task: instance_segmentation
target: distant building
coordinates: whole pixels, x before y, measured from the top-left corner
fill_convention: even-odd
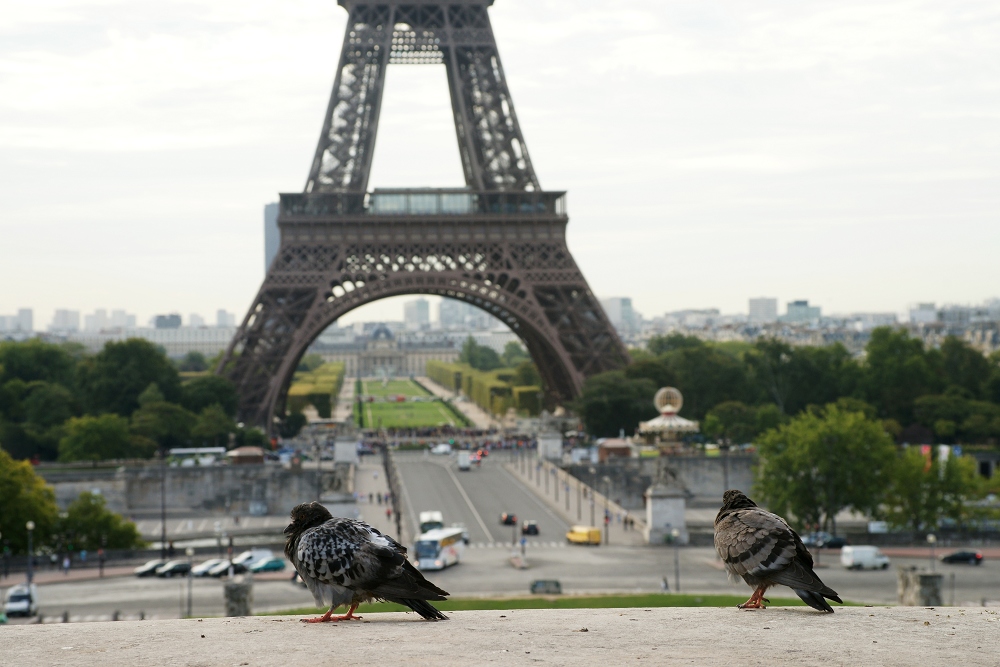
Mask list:
[[[630,297],[612,297],[600,300],[601,305],[612,324],[619,332],[628,333],[632,333],[637,332],[640,328],[641,322],[641,318],[633,308],[632,301]]]
[[[429,302],[422,298],[404,303],[404,319],[407,330],[418,331],[427,329],[430,325],[430,311]]]
[[[388,377],[425,376],[427,361],[434,360],[452,363],[457,360],[460,353],[460,346],[446,336],[432,336],[404,332],[396,333],[385,323],[365,323],[366,333],[356,334],[353,329],[340,329],[346,336],[329,330],[310,346],[309,352],[319,354],[326,362],[343,363],[347,377]]]
[[[164,349],[167,356],[174,358],[182,357],[191,352],[198,352],[209,358],[225,350],[235,334],[235,328],[192,328],[188,327],[170,328],[156,328],[142,327],[127,329],[109,329],[98,332],[85,331],[67,335],[67,340],[83,344],[90,352],[99,352],[107,342],[118,342],[133,338],[142,338]]]
[[[48,328],[49,331],[55,333],[70,333],[79,331],[80,327],[80,312],[71,310],[61,309],[57,309],[54,314],[52,322]]]
[[[0,332],[9,333],[31,333],[33,330],[33,309],[18,309],[17,315],[12,315],[0,316]]]
[[[459,300],[445,298],[439,303],[438,318],[439,327],[444,330],[454,329],[475,330],[493,329],[499,326],[503,326],[501,322],[480,308]]]
[[[216,317],[216,326],[222,328],[235,326],[236,319],[235,315],[222,309],[218,309]]]
[[[807,300],[798,300],[787,303],[787,314],[778,319],[783,322],[797,324],[818,323],[821,317],[821,308],[817,306],[810,306]]]
[[[909,315],[910,323],[915,324],[928,324],[937,321],[937,310],[934,303],[918,303],[916,307],[909,309]]]
[[[182,321],[179,314],[173,313],[174,314],[162,315],[156,315],[153,319],[153,325],[155,329],[177,329],[181,327]]]
[[[268,271],[277,253],[280,246],[280,232],[277,221],[279,212],[279,203],[269,203],[264,206],[264,227],[265,273]]]
[[[752,323],[772,323],[778,321],[778,302],[777,298],[760,297],[749,299],[749,321]]]
[[[84,322],[83,331],[96,332],[115,328],[119,329],[136,327],[136,316],[123,310],[113,310],[109,318],[107,310],[103,309],[96,309],[93,314],[84,316]]]
[[[193,313],[189,315],[189,321],[188,326],[193,327],[201,327],[205,326],[205,321],[203,317],[197,314]]]

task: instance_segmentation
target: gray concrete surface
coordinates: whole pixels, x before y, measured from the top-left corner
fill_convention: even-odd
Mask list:
[[[368,614],[363,621],[334,624],[302,624],[297,617],[274,617],[105,623],[98,632],[89,624],[0,627],[0,657],[9,665],[95,666],[250,665],[254,667],[339,664],[396,665],[548,664],[553,665],[735,665],[739,664],[786,665],[996,665],[1000,644],[1000,615],[982,609],[842,608],[830,616],[799,607],[744,611],[733,608],[690,608],[479,611],[449,612],[450,621],[423,622],[413,614]]]

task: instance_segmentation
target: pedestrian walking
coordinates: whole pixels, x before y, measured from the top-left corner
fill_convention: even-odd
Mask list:
[[[391,508],[387,507],[385,511],[386,516],[387,520],[391,520],[392,511]]]
[[[69,571],[71,567],[71,560],[68,554],[63,559],[62,566],[64,571],[64,575],[68,575]]]

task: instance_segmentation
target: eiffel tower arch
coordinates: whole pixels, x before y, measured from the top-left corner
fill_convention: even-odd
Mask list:
[[[566,193],[540,189],[513,107],[487,11],[493,0],[337,0],[349,13],[338,69],[317,148],[303,193],[280,194],[280,248],[250,309],[217,370],[234,380],[240,397],[239,419],[271,430],[297,364],[311,342],[329,325],[359,306],[394,295],[427,294],[462,300],[484,309],[508,325],[524,341],[552,398],[565,402],[578,395],[586,376],[626,365],[629,356],[570,253],[566,243]],[[445,64],[465,182],[464,189],[367,189],[387,65],[394,64]]]

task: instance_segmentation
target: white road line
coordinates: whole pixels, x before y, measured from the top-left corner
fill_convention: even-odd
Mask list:
[[[482,518],[474,506],[471,500],[460,483],[457,477],[449,466],[442,466],[447,472],[456,486],[459,492],[465,501],[487,537],[492,539],[492,535]]]

